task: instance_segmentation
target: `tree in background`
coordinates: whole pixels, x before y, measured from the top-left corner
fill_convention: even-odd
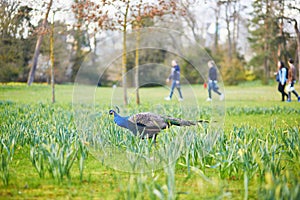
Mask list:
[[[255,0],[252,4],[253,7],[252,18],[249,28],[250,35],[249,40],[252,48],[256,54],[249,63],[256,67],[263,66],[263,71],[258,70],[258,75],[260,74],[264,75],[261,77],[263,84],[268,84],[270,77],[270,72],[271,64],[275,66],[277,54],[277,37],[279,32],[279,28],[277,22],[276,16],[275,15],[275,11],[274,2],[270,0]]]
[[[87,0],[79,4],[75,4],[75,8],[79,9],[79,13],[80,18],[87,22],[92,21],[97,23],[98,28],[107,30],[108,29],[113,31],[118,30],[122,32],[122,65],[121,70],[122,76],[123,98],[125,106],[128,104],[127,89],[127,85],[126,74],[128,69],[127,62],[127,36],[128,30],[132,28],[132,26],[141,26],[141,22],[142,18],[147,16],[152,18],[156,16],[161,16],[167,13],[175,13],[176,7],[176,1],[170,0],[171,1],[160,0],[157,2],[150,2],[141,0],[137,1],[131,0],[114,0],[110,1],[102,0],[95,3],[91,1]],[[108,16],[108,11],[110,12]]]
[[[139,4],[137,4],[136,9],[137,10],[136,14],[133,14],[134,18],[135,18],[132,22],[133,29],[137,30],[136,31],[136,40],[135,61],[135,68],[136,66],[135,75],[136,99],[136,103],[140,105],[139,90],[139,62],[140,58],[139,57],[140,35],[140,29],[144,27],[148,27],[152,25],[153,25],[153,18],[156,17],[161,17],[170,13],[174,15],[177,13],[175,12],[179,10],[181,11],[177,5],[174,1],[169,2],[161,0],[158,5],[152,5],[146,2],[143,3],[143,0],[139,0]]]
[[[211,8],[215,16],[215,22],[214,43],[212,47],[211,55],[214,59],[216,63],[220,68],[224,83],[228,85],[235,85],[245,80],[245,61],[243,57],[239,54],[237,46],[240,34],[240,27],[245,26],[241,23],[243,20],[240,14],[246,7],[238,0],[217,0],[213,2]],[[220,38],[219,32],[221,27],[222,24],[223,29],[226,29],[226,42],[222,44],[219,42]]]
[[[287,48],[287,42],[286,35],[284,31],[284,21],[285,5],[285,1],[283,0],[284,1],[279,1],[278,6],[278,25],[279,29],[278,38],[277,57],[278,60],[284,60],[286,64],[288,60],[287,53],[288,55]]]
[[[44,19],[42,23],[41,30],[39,31],[39,35],[37,40],[34,54],[33,59],[33,63],[29,73],[27,83],[29,86],[33,83],[36,69],[37,67],[38,59],[40,52],[40,48],[43,38],[43,36],[46,32],[47,34],[47,24],[48,16],[52,6],[53,0],[50,0],[48,4]]]
[[[257,78],[261,78],[265,84],[268,77],[272,77],[272,70],[276,70],[276,60],[280,59],[284,60],[288,57],[293,57],[297,66],[300,54],[299,19],[299,9],[294,1],[287,0],[275,1],[267,0],[253,1],[251,15],[242,16],[245,2],[238,0],[222,0],[206,1],[201,6],[197,0],[186,0],[177,1],[172,5],[170,0],[153,1],[147,2],[143,0],[117,1],[104,1],[74,0],[74,3],[82,7],[74,9],[74,18],[70,21],[54,22],[55,31],[54,38],[55,74],[57,82],[61,83],[73,81],[82,62],[84,57],[88,53],[96,53],[97,42],[109,35],[116,30],[122,32],[124,19],[123,20],[126,2],[130,3],[129,14],[127,21],[127,30],[138,29],[137,22],[149,22],[151,26],[167,27],[171,29],[175,29],[203,43],[205,37],[205,44],[216,62],[221,68],[221,73],[226,74],[234,69],[241,71],[239,67],[245,64],[243,60],[243,52],[240,52],[241,38],[250,33],[249,39],[252,43],[252,51],[248,55],[253,52],[253,59],[245,65],[253,70]],[[39,35],[49,0],[43,3],[38,0],[23,1],[19,0],[0,0],[0,42],[1,46],[0,53],[0,81],[26,81],[33,56],[35,44]],[[35,77],[36,81],[50,82],[49,47],[49,34],[45,34],[40,49],[40,57]],[[126,71],[143,64],[148,60],[159,60],[159,62],[167,62],[169,58],[165,57],[163,52],[155,52],[139,51],[137,39],[136,55],[126,55]],[[202,81],[188,71],[189,66],[182,63],[182,74],[192,82]],[[102,83],[109,84],[121,76],[121,69],[110,76],[106,71],[107,79]],[[217,25],[214,33],[207,30],[207,20],[198,20],[203,17],[211,17],[209,22]],[[173,6],[184,10],[185,15],[174,15]],[[249,31],[243,29],[243,22],[252,20],[249,26]],[[219,34],[221,29],[226,31],[226,38]],[[235,80],[223,81],[228,84],[236,84]],[[52,10],[56,7],[57,1],[53,1]],[[40,25],[30,24],[38,20]],[[161,54],[157,59],[152,58],[152,54],[157,56]],[[135,78],[137,89],[139,80]],[[157,11],[167,8],[163,13]],[[205,13],[208,8],[211,14]],[[140,27],[148,26],[144,24]]]
[[[219,40],[219,26],[220,22],[219,24],[220,12],[221,2],[218,0],[216,2],[216,7],[213,8],[215,16],[215,27],[214,40],[214,44],[213,51],[215,54],[218,50]]]
[[[296,60],[298,64],[298,82],[300,85],[300,32],[298,26],[298,22],[296,18],[294,17],[296,16],[287,16],[287,17],[289,21],[288,21],[289,23],[293,22],[294,24],[294,29],[296,36],[296,42],[297,46],[296,51],[296,56],[294,57],[296,57],[295,61]],[[292,5],[290,3],[288,6],[289,9],[296,10],[296,12],[300,13],[300,8]]]
[[[232,59],[234,54],[236,54],[236,42],[238,38],[239,34],[239,20],[240,18],[239,13],[242,11],[240,1],[238,0],[227,0],[225,1],[219,1],[220,4],[224,5],[225,9],[224,11],[225,13],[225,19],[227,34],[227,44],[228,48],[227,49],[228,55],[227,55],[229,59],[227,59],[231,62]]]
[[[0,57],[1,55],[0,64],[0,82],[17,81],[22,81],[26,72],[26,67],[31,56],[32,38],[26,36],[31,34],[33,30],[33,26],[30,22],[30,13],[32,10],[32,8],[25,6],[21,6],[19,2],[11,0],[10,1],[4,0],[0,0]]]
[[[72,63],[71,69],[72,71],[71,77],[71,81],[75,81],[75,78],[78,71],[84,58],[91,50],[91,45],[88,31],[90,26],[91,21],[93,21],[92,16],[93,18],[95,14],[89,13],[89,7],[91,7],[95,5],[95,4],[88,0],[74,0],[74,5],[73,3],[72,10],[74,14],[75,19],[75,23],[71,34],[75,40],[71,43],[72,47],[70,62]],[[99,26],[103,27],[102,26],[102,19],[101,23],[99,18]],[[94,31],[96,32],[98,29]]]
[[[53,11],[52,22],[51,22],[50,39],[50,57],[51,73],[50,71],[51,77],[52,94],[52,103],[55,103],[55,85],[54,68],[55,64],[54,51],[54,21],[55,11]]]
[[[55,82],[60,83],[71,82],[71,70],[70,69],[73,64],[71,61],[72,48],[72,44],[67,41],[73,32],[62,22],[54,21],[54,25],[53,29],[54,33],[53,40],[54,51],[53,51],[55,59],[54,62],[54,66],[56,66],[54,71],[55,77]],[[51,31],[52,27],[50,27],[49,34],[45,34],[40,48],[40,52],[39,59],[35,75],[35,82],[45,82],[50,84],[51,80],[51,73],[50,71],[51,67],[50,62],[50,58],[51,50],[50,52],[51,40]],[[36,42],[36,37],[30,36],[33,37],[32,41],[30,58],[29,63],[32,59],[34,47],[34,42]],[[52,18],[52,11],[50,15]],[[26,79],[28,75],[28,71],[26,77]]]
[[[251,35],[249,39],[252,48],[256,55],[250,61],[249,65],[256,66],[263,66],[263,73],[261,70],[257,70],[257,75],[262,74],[264,75],[261,78],[264,84],[268,84],[270,78],[273,72],[277,70],[277,61],[280,60],[287,62],[287,59],[292,56],[295,51],[295,47],[297,40],[296,36],[296,41],[292,36],[291,32],[287,32],[288,25],[290,26],[289,22],[292,22],[294,18],[290,16],[291,11],[296,7],[292,6],[290,1],[285,0],[279,1],[275,1],[265,0],[263,1],[254,1],[252,5],[254,9],[252,16],[251,24],[249,28],[249,31]],[[295,28],[295,32],[297,36],[297,30]]]
[[[194,38],[196,42],[202,45],[204,45],[203,30],[203,26],[204,28],[206,24],[201,24],[201,22],[199,19],[198,12],[195,10],[197,9],[196,6],[198,2],[197,0],[180,0],[179,3],[180,8],[184,11],[184,14],[177,17],[179,17],[178,20],[184,19],[182,20],[186,22],[188,28],[190,29]]]
[[[293,19],[295,32],[296,33],[297,49],[297,54],[298,70],[298,83],[300,83],[300,32],[298,26],[297,20],[295,19]]]
[[[234,56],[230,59],[225,53],[220,63],[219,63],[223,81],[227,85],[236,85],[246,80],[245,69],[245,62],[243,58],[238,55],[232,55]]]

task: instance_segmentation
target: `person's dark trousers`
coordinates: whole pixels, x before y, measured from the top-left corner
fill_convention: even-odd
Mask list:
[[[211,90],[212,90],[219,95],[221,95],[221,94],[218,90],[218,88],[215,83],[214,81],[209,81],[208,88],[208,92],[210,100],[211,98]]]
[[[283,86],[280,82],[278,85],[278,90],[282,95],[282,101],[286,100],[285,99],[286,96],[288,99],[288,94],[284,91],[286,84],[285,82]]]
[[[169,97],[172,98],[173,93],[175,88],[176,87],[179,93],[180,98],[183,98],[182,95],[180,87],[180,85],[175,82],[177,81],[172,81],[171,89]]]

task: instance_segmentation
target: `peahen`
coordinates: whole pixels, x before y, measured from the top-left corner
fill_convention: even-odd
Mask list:
[[[203,122],[208,123],[208,121],[204,120],[200,120],[196,122],[194,122],[177,118],[175,118],[167,116],[163,116],[156,114],[148,112],[146,112],[135,114],[131,116],[123,117],[119,115],[116,111],[110,109],[109,114],[114,116],[114,121],[117,125],[130,130],[135,136],[139,135],[142,139],[147,138],[153,138],[154,136],[154,142],[156,139],[157,135],[160,131],[169,127],[173,125],[180,126],[187,126],[196,125],[197,122]]]

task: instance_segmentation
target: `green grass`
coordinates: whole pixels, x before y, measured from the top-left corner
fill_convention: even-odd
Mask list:
[[[93,154],[79,147],[89,148],[93,145],[89,139],[87,143],[82,143],[81,136],[88,136],[77,130],[78,126],[74,113],[77,109],[86,108],[71,103],[92,103],[91,115],[80,122],[86,134],[93,134],[102,133],[99,137],[111,142],[122,150],[142,152],[147,145],[133,137],[125,130],[115,126],[107,113],[110,108],[117,104],[121,109],[122,113],[128,114],[140,111],[149,111],[190,118],[196,117],[209,118],[211,103],[205,101],[207,97],[207,92],[201,85],[183,86],[184,102],[180,103],[175,100],[168,102],[162,99],[170,92],[164,87],[140,89],[141,105],[136,107],[134,100],[134,90],[129,88],[128,95],[130,103],[127,107],[122,106],[122,89],[87,87],[74,88],[70,85],[56,85],[56,104],[51,104],[51,86],[35,84],[30,87],[23,85],[0,85],[0,92],[0,130],[1,140],[0,199],[147,199],[155,199],[171,197],[172,183],[176,186],[176,196],[180,199],[243,199],[246,195],[249,199],[286,198],[295,199],[299,196],[300,162],[299,158],[300,152],[299,134],[300,114],[300,103],[295,101],[295,96],[292,103],[280,102],[280,96],[275,86],[248,85],[229,87],[225,87],[225,101],[220,103],[218,97],[214,96],[216,104],[226,108],[224,125],[224,133],[217,139],[216,143],[207,154],[203,155],[205,133],[205,129],[197,127],[181,128],[173,127],[159,135],[157,149],[170,145],[169,136],[176,135],[184,141],[183,149],[175,164],[175,182],[172,181],[172,171],[171,167],[144,174],[133,174],[112,169],[110,161],[116,162],[117,167],[128,164],[123,154],[114,155],[114,160],[107,156],[103,163]],[[68,152],[63,148],[72,150],[69,154],[76,156],[69,173],[63,171],[57,174],[53,174],[57,164],[50,167],[50,150],[51,144],[56,144],[62,152]],[[40,155],[43,161],[44,174],[41,178],[32,163],[30,153],[34,148],[37,152],[35,159]],[[195,106],[204,112],[200,115],[195,114]],[[8,184],[5,180],[4,173],[8,174]],[[90,132],[90,122],[92,122],[93,128]],[[300,88],[297,84],[296,88],[300,93]],[[150,153],[157,150],[150,148]],[[63,160],[67,160],[66,153]]]

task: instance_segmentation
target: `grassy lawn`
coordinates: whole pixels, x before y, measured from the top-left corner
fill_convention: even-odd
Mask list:
[[[129,106],[123,107],[122,88],[88,87],[73,87],[73,85],[56,85],[56,104],[51,104],[51,87],[47,85],[34,84],[30,87],[18,83],[17,85],[0,85],[0,132],[1,138],[0,199],[164,199],[169,198],[188,199],[251,199],[295,199],[300,198],[300,144],[299,140],[300,104],[293,95],[293,101],[289,103],[280,101],[281,98],[276,85],[264,86],[257,84],[225,87],[225,100],[220,102],[217,96],[213,96],[213,102],[206,102],[207,92],[201,85],[183,86],[184,102],[179,102],[175,99],[166,102],[164,98],[169,92],[167,88],[161,87],[140,89],[141,105],[135,106],[135,89],[128,89]],[[91,142],[82,143],[81,131],[91,134],[101,133],[111,144],[118,146],[121,150],[137,152],[146,144],[131,136],[129,132],[113,124],[112,119],[108,114],[108,110],[116,105],[119,106],[122,114],[132,114],[139,111],[148,111],[189,118],[210,118],[210,109],[214,106],[224,107],[224,131],[218,137],[208,153],[202,154],[205,146],[202,142],[206,135],[205,128],[193,127],[183,128],[173,127],[159,135],[157,148],[168,147],[170,136],[183,139],[182,149],[174,161],[175,172],[171,166],[141,174],[112,169],[113,161],[117,167],[125,167],[127,158],[121,153],[102,160],[89,151]],[[92,115],[85,119],[80,118],[80,125],[92,120],[93,128],[79,129],[76,123],[76,103],[93,104]],[[300,86],[296,84],[296,89],[300,94]],[[151,149],[152,154],[157,149]]]

